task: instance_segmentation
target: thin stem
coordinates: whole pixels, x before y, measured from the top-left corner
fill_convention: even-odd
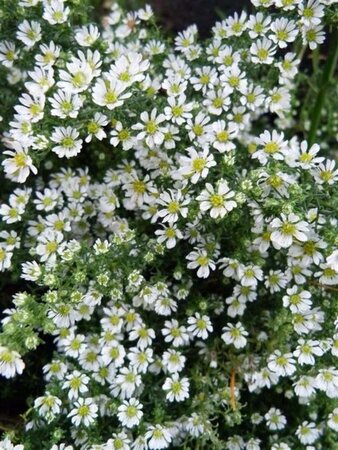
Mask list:
[[[329,51],[328,57],[325,65],[322,77],[320,89],[317,96],[314,108],[311,119],[311,124],[308,139],[309,145],[311,145],[315,142],[319,125],[320,124],[321,112],[324,102],[326,93],[332,77],[334,73],[337,62],[338,56],[338,32],[336,31],[331,37],[331,45]]]

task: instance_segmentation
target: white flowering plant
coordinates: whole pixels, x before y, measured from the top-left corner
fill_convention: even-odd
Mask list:
[[[0,269],[3,293],[10,282],[18,288],[4,309],[0,337],[0,375],[5,386],[10,378],[23,376],[29,360],[47,338],[54,355],[41,369],[44,382],[37,397],[26,391],[27,408],[21,428],[6,429],[0,444],[2,450],[146,450],[150,449],[305,450],[338,449],[338,280],[337,189],[338,172],[335,161],[338,120],[336,109],[337,88],[333,82],[338,53],[337,25],[338,15],[334,0],[252,0],[250,12],[238,12],[215,24],[208,40],[200,41],[195,24],[171,38],[158,28],[150,5],[128,13],[115,4],[102,20],[96,19],[90,0],[1,0],[0,69],[3,104],[1,115]]]

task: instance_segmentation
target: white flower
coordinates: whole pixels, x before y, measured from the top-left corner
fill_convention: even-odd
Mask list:
[[[210,215],[213,219],[222,218],[229,212],[237,206],[237,203],[233,200],[231,200],[235,195],[234,191],[231,191],[228,184],[225,180],[220,180],[218,184],[216,192],[212,185],[209,183],[206,184],[205,189],[201,193],[196,199],[200,202],[200,210],[203,212],[210,210]]]
[[[296,214],[292,213],[286,216],[283,212],[281,215],[281,219],[277,218],[273,219],[270,225],[272,230],[271,237],[270,237],[273,245],[276,249],[287,248],[291,246],[295,239],[299,241],[304,242],[308,240],[309,226],[307,222],[301,220]]]
[[[178,402],[183,401],[187,398],[189,398],[189,381],[187,377],[179,378],[178,373],[174,373],[171,377],[166,378],[163,387],[163,391],[167,391],[166,398],[169,402],[177,401]]]
[[[213,332],[213,327],[210,319],[207,315],[203,315],[201,316],[198,312],[193,316],[188,317],[188,322],[189,326],[188,326],[187,330],[192,336],[200,338],[204,340],[207,339],[209,333]]]
[[[172,437],[169,429],[159,424],[154,425],[156,426],[151,425],[148,427],[146,432],[145,437],[148,441],[148,448],[151,450],[159,450],[168,448],[172,440]]]
[[[22,278],[29,281],[37,281],[41,275],[42,271],[41,272],[41,268],[36,261],[32,261],[34,262],[27,262],[22,264],[22,271],[21,278]]]
[[[221,153],[228,152],[235,148],[235,144],[231,141],[238,135],[238,126],[233,122],[227,123],[223,120],[218,120],[212,124],[213,137],[212,146],[217,149]]]
[[[294,358],[292,357],[292,353],[287,353],[283,354],[277,349],[273,354],[269,356],[268,361],[268,369],[280,376],[290,376],[296,371],[295,362]]]
[[[0,63],[4,66],[8,68],[14,67],[13,66],[13,64],[16,59],[17,61],[18,55],[18,51],[14,43],[10,41],[4,41],[0,42]]]
[[[59,24],[66,22],[68,18],[70,11],[69,7],[65,7],[63,0],[51,0],[47,3],[44,3],[44,8],[43,17],[46,21],[52,25]]]
[[[66,90],[64,91],[69,91],[73,94],[81,92],[87,90],[94,76],[93,69],[87,61],[73,58],[66,66],[67,70],[60,70],[59,73],[60,80],[57,84],[60,88]]]
[[[265,37],[262,39],[258,39],[250,46],[251,59],[254,64],[272,64],[274,60],[273,57],[276,52],[276,48],[273,42]]]
[[[321,25],[322,24],[318,25],[312,24],[314,25],[304,26],[302,29],[302,37],[304,45],[308,44],[310,49],[313,50],[315,49],[321,44],[325,41],[325,34],[323,30],[323,26]]]
[[[68,390],[68,398],[71,400],[79,398],[79,395],[89,391],[87,385],[89,382],[89,377],[76,370],[70,374],[66,376],[66,381],[63,383],[62,388]]]
[[[312,422],[305,421],[297,428],[296,433],[296,435],[300,441],[303,445],[310,444],[314,443],[318,438],[320,435],[320,431],[316,426],[316,424]]]
[[[129,400],[125,400],[118,408],[117,416],[122,426],[129,428],[139,425],[140,422],[143,415],[142,408],[142,404],[135,398],[130,398]]]
[[[182,191],[179,190],[175,191],[169,189],[169,192],[163,192],[160,196],[158,200],[158,204],[165,208],[163,208],[158,211],[156,216],[161,218],[163,222],[167,222],[174,223],[178,220],[180,215],[186,219],[188,213],[188,209],[187,205],[191,202],[189,198],[184,198]]]
[[[34,402],[34,408],[38,409],[39,415],[47,420],[48,423],[54,420],[55,416],[59,414],[61,410],[62,400],[46,391],[46,395],[36,398]]]
[[[238,349],[246,346],[247,342],[246,336],[248,336],[248,332],[246,331],[241,323],[242,322],[238,322],[234,325],[230,323],[226,324],[228,325],[222,329],[223,333],[221,337],[225,343],[229,345],[233,343],[234,347]]]
[[[108,124],[108,119],[105,115],[98,112],[96,112],[93,119],[90,120],[87,124],[87,132],[88,134],[86,138],[85,137],[85,142],[91,142],[92,138],[94,137],[100,141],[107,136],[106,132],[102,129]]]
[[[294,390],[297,396],[303,398],[307,398],[314,394],[315,392],[316,385],[314,377],[306,376],[305,375],[300,377],[298,381],[297,381],[293,384]]]
[[[162,225],[163,229],[156,230],[155,233],[158,237],[157,240],[160,244],[165,242],[167,248],[170,249],[176,246],[177,241],[175,240],[179,239],[183,239],[183,235],[181,231],[178,229],[176,224],[170,223],[166,227],[163,223]]]
[[[56,44],[52,41],[48,44],[41,44],[39,48],[40,48],[41,54],[36,54],[34,59],[38,62],[36,63],[42,67],[47,68],[48,68],[54,65],[60,53],[60,47],[55,45]]]
[[[186,357],[184,356],[179,352],[173,349],[169,349],[169,350],[163,353],[162,360],[162,364],[165,370],[166,370],[171,373],[174,373],[182,371],[185,365],[186,359]]]
[[[297,349],[292,353],[297,358],[299,365],[308,364],[315,365],[315,356],[323,356],[324,352],[320,345],[320,342],[315,340],[310,340],[306,341],[303,339],[299,339]]]
[[[278,18],[273,22],[270,27],[273,33],[269,35],[269,38],[281,48],[286,48],[288,43],[293,42],[296,38],[298,34],[298,30],[295,22],[282,17],[283,18]]]
[[[327,423],[330,428],[335,431],[338,432],[338,408],[336,408],[332,411],[333,412],[329,414]]]
[[[142,54],[129,51],[125,55],[121,55],[110,68],[109,74],[114,78],[115,78],[126,86],[129,86],[136,82],[142,82],[145,77],[144,73],[149,67],[149,60],[144,60]]]
[[[20,104],[14,107],[15,111],[20,115],[23,120],[30,121],[33,123],[40,122],[44,115],[45,97],[42,93],[36,96],[31,96],[27,94],[23,94],[19,99]]]
[[[77,29],[74,36],[79,45],[86,47],[89,47],[95,43],[96,41],[100,36],[99,31],[96,25],[90,24],[91,25],[80,27],[82,28]]]
[[[77,94],[72,95],[70,91],[66,91],[58,90],[49,100],[52,106],[51,115],[60,117],[61,118],[68,118],[66,117],[76,118],[78,115],[78,113],[83,104],[83,99]]]
[[[48,228],[44,233],[39,236],[38,243],[36,250],[37,255],[39,255],[42,262],[44,262],[48,260],[51,264],[55,263],[57,255],[62,253],[63,249],[64,251],[65,244],[63,241],[63,237],[61,233],[54,232]]]
[[[187,119],[191,119],[192,115],[190,111],[193,109],[193,103],[186,103],[186,97],[183,93],[178,97],[172,96],[168,97],[168,102],[169,106],[165,106],[164,113],[166,117],[166,120],[171,121],[177,125],[181,125],[186,122]]]
[[[298,286],[294,286],[291,288],[287,289],[287,295],[283,296],[283,307],[289,307],[292,313],[304,312],[310,309],[312,305],[311,297],[311,293],[308,291],[299,289]]]
[[[149,147],[153,147],[157,145],[161,145],[164,140],[166,128],[159,125],[166,120],[165,115],[161,114],[157,115],[157,109],[153,108],[150,114],[146,111],[141,113],[140,118],[143,123],[138,123],[132,126],[132,129],[141,131],[137,135],[137,140],[144,140]]]
[[[16,374],[20,375],[23,371],[25,366],[24,362],[23,362],[19,353],[11,350],[4,346],[0,346],[0,374],[6,378],[13,378]]]
[[[209,151],[207,147],[201,152],[197,152],[193,147],[189,147],[187,150],[189,156],[180,156],[180,168],[178,172],[181,176],[185,177],[190,178],[191,183],[196,184],[200,178],[206,178],[209,172],[210,168],[215,166],[216,162],[212,154],[209,154]]]
[[[210,270],[215,270],[216,267],[214,261],[210,259],[206,250],[202,249],[198,249],[189,253],[186,257],[187,260],[190,261],[187,265],[187,269],[194,269],[198,268],[197,275],[200,278],[206,278],[210,275]]]
[[[178,347],[186,345],[189,343],[189,335],[187,331],[185,326],[181,325],[181,327],[176,319],[173,319],[169,321],[165,321],[164,326],[161,331],[165,338],[165,342],[170,343],[175,347]]]
[[[110,111],[120,106],[124,103],[124,100],[130,98],[132,94],[131,92],[124,92],[126,88],[125,84],[116,79],[112,78],[104,79],[98,79],[92,89],[92,94],[93,102],[100,106],[106,106]]]
[[[74,408],[70,412],[67,417],[71,417],[71,422],[76,426],[82,425],[86,427],[90,426],[94,422],[97,417],[98,407],[94,402],[93,398],[81,398],[76,402],[74,404]]]
[[[338,398],[338,370],[333,367],[326,369],[320,369],[318,374],[316,378],[316,386],[319,390],[324,391],[329,398]]]
[[[276,408],[270,408],[270,410],[266,413],[264,417],[267,423],[267,425],[268,429],[272,431],[276,430],[280,430],[285,428],[287,421],[286,422],[286,417],[282,414],[280,410]]]
[[[269,157],[278,160],[284,160],[284,155],[288,144],[284,141],[284,133],[279,133],[274,130],[271,134],[267,129],[264,133],[260,134],[259,138],[257,142],[258,146],[262,146],[263,148],[256,151],[252,154],[252,158],[257,158],[262,165],[265,165],[268,161]]]
[[[67,127],[55,127],[51,135],[51,140],[59,145],[53,147],[52,151],[57,154],[59,158],[65,157],[68,158],[76,156],[81,150],[83,141],[80,139],[78,139],[80,133],[74,128],[69,126]]]
[[[38,22],[34,21],[28,22],[30,21],[25,20],[18,26],[18,30],[16,34],[17,39],[24,43],[27,48],[30,48],[34,46],[36,42],[37,42],[42,39],[40,38],[42,37],[41,32],[41,26]]]
[[[37,175],[37,168],[33,164],[32,160],[28,153],[27,149],[22,146],[16,141],[11,144],[14,150],[7,150],[3,152],[5,155],[9,155],[11,157],[4,159],[2,163],[5,172],[11,180],[21,183],[24,183],[28,177],[30,172]]]

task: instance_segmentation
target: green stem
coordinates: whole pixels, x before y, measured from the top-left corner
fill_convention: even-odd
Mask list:
[[[329,51],[327,60],[324,69],[322,77],[321,84],[316,100],[311,119],[311,124],[308,139],[309,145],[311,145],[315,142],[319,125],[320,124],[321,112],[324,102],[326,93],[332,77],[334,73],[337,62],[338,56],[338,33],[337,31],[330,37],[331,45]]]

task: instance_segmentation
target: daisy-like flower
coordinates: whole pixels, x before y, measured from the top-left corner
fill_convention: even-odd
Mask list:
[[[20,104],[14,107],[15,111],[25,120],[31,121],[33,123],[39,122],[44,116],[45,97],[43,94],[36,96],[31,96],[27,94],[23,94],[19,99]]]
[[[126,87],[123,83],[116,79],[109,78],[104,80],[102,79],[98,79],[93,87],[92,94],[93,102],[100,106],[106,106],[110,110],[114,109],[121,106],[125,100],[131,97],[132,93],[130,92],[125,92]]]
[[[222,218],[229,212],[237,206],[237,203],[233,200],[231,200],[235,195],[234,191],[229,188],[228,183],[224,180],[220,180],[216,190],[214,188],[210,183],[207,183],[204,190],[201,193],[196,199],[200,202],[200,210],[203,212],[210,210],[210,216],[215,219]]]
[[[290,376],[296,371],[295,362],[296,362],[293,357],[292,353],[287,353],[283,354],[277,349],[273,354],[269,356],[267,365],[268,369],[280,376]]]
[[[335,431],[338,432],[338,408],[336,408],[332,411],[333,412],[329,414],[327,423],[330,428]]]
[[[161,194],[157,202],[162,208],[157,213],[157,217],[161,218],[163,222],[168,222],[173,223],[177,222],[180,216],[186,219],[188,212],[188,204],[190,203],[190,199],[183,196],[182,191],[174,191],[169,188],[169,191]]]
[[[185,365],[186,359],[186,357],[184,356],[179,352],[175,350],[171,349],[169,349],[169,350],[163,353],[162,360],[162,364],[165,370],[166,370],[171,373],[174,373],[182,371]]]
[[[154,425],[156,426],[152,425],[148,426],[145,436],[145,439],[148,440],[147,446],[151,450],[159,450],[168,448],[172,440],[172,436],[169,429],[159,424]]]
[[[272,431],[284,429],[287,423],[286,418],[281,412],[279,409],[275,408],[270,408],[270,410],[265,414],[264,418],[265,418],[268,429]]]
[[[13,66],[14,61],[17,60],[19,52],[18,51],[14,43],[10,41],[3,41],[1,42],[0,43],[0,62],[3,66],[8,68],[12,68]]]
[[[298,397],[307,398],[311,396],[315,393],[316,389],[316,385],[314,377],[306,376],[305,375],[300,377],[298,381],[296,381],[293,385],[295,393]]]
[[[303,169],[310,169],[323,162],[325,158],[323,157],[316,156],[320,150],[319,144],[313,144],[309,149],[307,141],[302,141],[300,145],[299,151],[296,158],[297,165]]]
[[[36,252],[40,257],[40,261],[44,262],[48,260],[51,264],[55,263],[57,255],[62,253],[63,249],[64,251],[65,244],[63,241],[63,235],[60,233],[56,233],[49,229],[47,229],[44,233],[39,236],[38,243],[36,248]]]
[[[171,377],[167,377],[163,385],[163,391],[167,391],[166,398],[170,403],[174,401],[178,402],[183,401],[187,398],[189,398],[189,381],[187,377],[179,378],[178,373],[174,373]]]
[[[267,129],[264,133],[260,134],[258,141],[257,139],[258,149],[252,154],[252,158],[257,158],[262,165],[266,165],[268,161],[269,157],[271,157],[276,160],[283,160],[285,153],[287,149],[287,144],[284,140],[284,134],[273,130],[271,134]]]
[[[189,343],[189,335],[185,326],[181,325],[181,327],[176,319],[173,319],[169,321],[165,321],[164,326],[161,331],[163,335],[165,342],[170,343],[175,347],[183,346]]]
[[[46,391],[46,395],[36,398],[34,402],[34,408],[38,409],[38,414],[49,422],[54,421],[55,416],[59,414],[61,410],[62,400],[57,397],[53,395]]]
[[[326,160],[324,164],[324,162],[319,164],[318,167],[312,170],[312,174],[314,177],[316,182],[320,185],[326,184],[331,185],[338,181],[338,169],[335,169],[335,161],[331,160]]]
[[[315,365],[315,356],[322,356],[324,353],[323,349],[322,349],[319,341],[313,340],[309,340],[305,341],[304,339],[298,339],[298,345],[296,349],[292,354],[297,358],[299,365],[308,364]]]
[[[248,336],[248,333],[244,328],[241,322],[237,322],[236,325],[234,325],[230,323],[227,324],[227,326],[222,328],[223,334],[220,336],[227,345],[233,344],[236,349],[242,348],[246,346],[247,342],[246,336]]]
[[[122,426],[129,428],[133,428],[135,426],[139,425],[143,415],[142,408],[142,404],[135,398],[130,398],[129,400],[125,400],[118,408],[117,416]]]
[[[78,139],[80,133],[74,128],[69,126],[67,127],[55,127],[50,139],[58,145],[54,146],[52,149],[53,152],[57,154],[59,158],[65,157],[68,158],[76,156],[81,150],[83,141],[80,139]]]
[[[121,55],[115,62],[111,67],[109,72],[112,78],[116,78],[120,82],[128,86],[136,82],[142,82],[145,77],[144,73],[149,67],[149,61],[143,58],[143,54],[132,52],[128,52],[124,55]]]
[[[299,440],[303,445],[312,444],[318,439],[321,433],[319,429],[317,428],[315,423],[313,422],[304,421],[297,429],[296,432],[296,436],[297,436]]]
[[[227,124],[224,120],[218,120],[212,124],[213,138],[211,143],[213,147],[217,149],[221,153],[228,152],[234,149],[236,145],[232,141],[238,133],[238,128],[235,123],[231,122]]]
[[[163,228],[155,231],[155,233],[158,237],[157,240],[160,244],[165,242],[166,248],[170,249],[176,246],[177,240],[178,239],[183,239],[183,235],[181,231],[178,229],[176,224],[170,223],[169,222],[168,226],[162,225]]]
[[[316,48],[325,41],[325,34],[323,30],[323,26],[321,24],[317,25],[312,25],[306,26],[302,28],[302,35],[303,43],[304,45],[308,45],[311,50],[317,49]]]
[[[55,63],[60,54],[61,48],[58,46],[52,41],[48,44],[41,44],[39,48],[41,52],[41,53],[35,55],[35,59],[38,65],[42,67],[47,68],[52,67]]]
[[[134,144],[135,140],[133,136],[131,134],[129,129],[123,126],[123,124],[119,121],[118,121],[114,124],[114,128],[111,130],[110,135],[111,136],[110,143],[115,147],[117,147],[120,143],[122,146],[123,150],[128,150],[132,148]]]
[[[78,115],[78,113],[83,104],[83,99],[77,94],[72,95],[70,91],[66,91],[58,90],[49,100],[52,106],[51,115],[60,117],[61,118],[68,118],[66,117],[76,118]]]
[[[293,213],[286,215],[282,213],[281,215],[281,219],[277,218],[273,219],[270,225],[272,230],[271,237],[271,241],[273,245],[276,249],[287,248],[291,246],[295,239],[299,241],[304,242],[308,240],[309,226],[307,222],[300,220],[299,216]]]
[[[270,27],[272,32],[269,36],[270,39],[281,48],[286,48],[289,42],[293,42],[296,38],[298,34],[298,30],[295,22],[282,17],[283,18],[278,18],[272,23]]]
[[[188,319],[188,325],[187,331],[194,337],[200,338],[204,340],[207,339],[208,335],[213,331],[213,327],[210,318],[206,315],[202,315],[202,316],[197,312],[194,316],[190,316]]]
[[[21,358],[20,354],[18,352],[11,350],[4,346],[0,346],[0,375],[6,378],[13,378],[16,374],[20,374],[23,372],[25,365]]]
[[[85,47],[89,47],[93,45],[100,36],[99,30],[98,29],[96,25],[91,24],[87,26],[82,26],[81,28],[77,29],[74,36],[79,45]]]
[[[89,381],[89,377],[86,375],[76,370],[70,374],[66,376],[66,381],[63,383],[62,388],[68,391],[68,398],[71,400],[78,399],[80,395],[88,391],[87,385]]]
[[[254,42],[250,47],[251,59],[254,64],[272,64],[273,60],[273,57],[276,52],[276,48],[273,42],[265,37],[263,39],[259,39]]]
[[[305,3],[300,3],[298,7],[298,13],[301,17],[302,23],[306,26],[310,26],[311,24],[315,25],[319,25],[324,14],[324,5],[318,0],[309,0]]]
[[[76,426],[82,425],[88,427],[94,422],[97,417],[98,413],[98,407],[95,403],[93,398],[87,397],[89,398],[81,398],[76,402],[74,404],[74,408],[70,412],[67,417],[71,417],[71,422]]]
[[[262,36],[268,32],[269,26],[271,22],[271,17],[265,15],[261,12],[259,12],[254,15],[250,15],[248,20],[247,23],[247,27],[249,31],[249,36],[253,39],[257,38],[258,36]]]
[[[198,278],[207,278],[210,274],[210,270],[215,270],[216,266],[214,261],[209,257],[207,252],[205,249],[201,249],[197,248],[197,249],[189,253],[186,257],[187,260],[190,261],[187,265],[187,269],[194,269],[198,268],[197,273]]]
[[[73,94],[81,92],[87,90],[94,76],[93,69],[87,61],[73,58],[70,62],[66,64],[66,70],[60,70],[59,73],[60,80],[57,84],[60,88],[66,91],[69,91]],[[93,99],[95,103],[95,98],[93,94]]]
[[[172,96],[168,97],[168,102],[169,106],[165,107],[164,111],[165,117],[166,115],[166,120],[171,121],[177,125],[181,125],[186,122],[187,119],[191,119],[192,115],[190,111],[193,109],[193,103],[186,103],[186,98],[185,94],[181,94],[180,96],[176,97]]]
[[[48,3],[44,3],[44,8],[43,17],[48,23],[52,25],[59,24],[66,22],[68,18],[70,12],[70,8],[65,6],[64,1],[56,0],[50,0]]]
[[[304,290],[299,290],[299,286],[294,286],[291,288],[287,289],[287,295],[283,296],[283,307],[289,307],[292,313],[300,312],[301,313],[306,311],[310,309],[312,305],[311,296],[311,292]]]
[[[37,168],[33,164],[32,160],[28,153],[27,149],[21,145],[18,141],[11,143],[12,150],[7,150],[2,153],[9,156],[9,158],[6,158],[2,163],[5,172],[11,180],[21,183],[24,183],[28,177],[30,173],[37,174]]]
[[[157,145],[161,145],[164,140],[166,129],[167,128],[159,125],[166,120],[165,115],[163,114],[157,114],[157,109],[153,108],[150,114],[146,111],[142,112],[140,116],[142,123],[138,123],[132,126],[132,129],[139,130],[137,137],[138,140],[144,140],[149,147],[153,147]]]
[[[207,92],[206,98],[203,102],[203,105],[205,105],[209,113],[209,114],[218,115],[218,116],[222,114],[222,112],[227,111],[229,106],[231,102],[230,95],[232,90],[229,86],[225,86],[217,89],[213,89]]]
[[[87,124],[87,133],[88,133],[85,139],[85,142],[91,142],[92,138],[94,137],[100,141],[106,137],[107,135],[105,131],[103,129],[108,123],[108,118],[104,114],[97,112],[96,112],[93,118]]]
[[[38,42],[42,37],[41,30],[41,26],[38,22],[34,21],[29,22],[28,20],[24,20],[18,27],[18,30],[16,34],[17,39],[21,41],[28,49],[34,46],[36,42]]]
[[[216,162],[212,154],[209,154],[209,150],[206,146],[202,152],[197,152],[193,147],[189,147],[187,150],[189,156],[180,156],[180,165],[179,174],[185,178],[190,178],[191,183],[196,184],[200,178],[206,178],[209,172],[210,168],[215,166]]]

